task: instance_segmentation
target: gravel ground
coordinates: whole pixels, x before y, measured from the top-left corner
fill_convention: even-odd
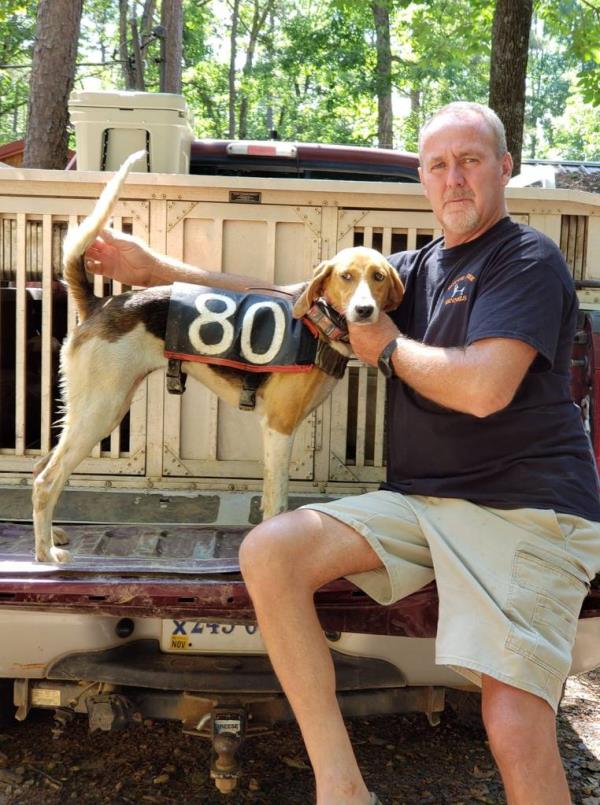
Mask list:
[[[78,716],[57,740],[52,737],[53,721],[49,713],[35,713],[25,722],[0,732],[0,805],[62,805],[66,803],[133,803],[184,804],[249,803],[273,805],[314,802],[314,787],[311,772],[296,725],[283,725],[272,736],[247,742],[243,750],[244,773],[235,792],[227,797],[217,793],[209,777],[209,744],[199,739],[184,735],[176,724],[146,723],[124,732],[87,734],[87,720]],[[463,724],[449,711],[439,726],[432,728],[421,714],[353,720],[349,725],[358,757],[369,787],[378,792],[384,805],[506,803],[482,728]],[[560,749],[568,772],[574,805],[600,805],[600,670],[569,680],[559,716]]]

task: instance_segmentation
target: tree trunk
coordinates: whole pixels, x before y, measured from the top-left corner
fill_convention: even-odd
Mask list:
[[[151,41],[153,34],[153,18],[156,4],[156,0],[145,0],[139,25],[136,15],[136,6],[134,2],[130,10],[128,0],[119,0],[119,50],[126,90],[146,91],[146,45]]]
[[[412,88],[410,91],[410,101],[411,113],[418,116],[421,112],[421,90]]]
[[[165,30],[165,38],[164,45],[165,57],[161,85],[161,91],[180,94],[182,89],[182,47],[183,25],[183,9],[181,0],[162,0],[161,17],[161,24]]]
[[[134,89],[138,91],[145,91],[144,62],[137,22],[136,18],[131,18],[130,23],[132,44],[133,58]]]
[[[128,0],[119,0],[119,53],[121,64],[121,68],[124,80],[126,90],[134,90],[136,85],[135,80],[135,72],[132,60],[130,56],[128,45],[128,19],[129,13],[128,4]]]
[[[377,55],[376,68],[376,90],[378,106],[378,142],[380,148],[393,148],[392,78],[391,73],[392,59],[390,37],[390,26],[389,3],[384,0],[375,1],[371,5],[375,23]]]
[[[228,127],[228,135],[231,140],[235,137],[236,77],[237,38],[237,33],[239,18],[239,4],[240,0],[234,0],[233,4],[231,29],[230,38],[230,57],[228,81],[229,87]]]
[[[244,79],[249,79],[252,73],[253,63],[258,37],[265,23],[268,14],[272,8],[273,0],[266,0],[264,7],[261,9],[259,0],[255,0],[253,17],[249,40],[243,72]],[[239,138],[243,139],[247,137],[247,127],[248,109],[249,105],[247,93],[245,90],[241,95],[239,115],[238,134]]]
[[[529,35],[533,10],[533,0],[496,0],[496,4],[493,24],[489,100],[489,105],[499,116],[506,128],[508,150],[513,156],[515,175],[520,172],[523,137],[525,96]]]
[[[82,7],[82,0],[40,0],[37,13],[35,41],[32,64],[28,112],[28,122],[23,161],[23,166],[33,168],[64,169],[67,161],[68,145],[68,98],[73,87]]]
[[[141,45],[144,46],[151,39],[152,35],[153,24],[156,0],[145,0],[142,12],[141,25],[140,23]]]
[[[269,87],[268,96],[268,103],[265,116],[266,127],[269,138],[278,137],[277,133],[274,126],[273,89]],[[272,6],[269,15],[269,34],[267,40],[268,44],[267,49],[267,60],[272,62],[274,53],[273,47],[275,24],[275,16]]]

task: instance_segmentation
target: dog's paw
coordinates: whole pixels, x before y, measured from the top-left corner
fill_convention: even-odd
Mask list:
[[[67,534],[62,528],[56,527],[52,527],[50,540],[46,535],[43,539],[38,535],[36,536],[35,557],[38,562],[51,562],[59,564],[67,563],[71,561],[71,555],[69,551],[58,546],[67,545],[70,540]]]
[[[55,545],[50,548],[50,557],[53,562],[57,564],[65,564],[70,562],[72,557],[69,551]]]
[[[62,528],[57,527],[53,527],[52,532],[52,541],[55,546],[60,546],[65,545],[70,543],[70,539],[66,533]]]
[[[35,557],[36,561],[41,562],[46,562],[50,561],[49,553],[47,547],[41,547],[36,545],[35,553]]]

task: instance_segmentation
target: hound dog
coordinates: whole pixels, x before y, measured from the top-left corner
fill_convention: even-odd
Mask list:
[[[130,166],[140,155],[130,156],[108,183],[93,211],[79,226],[68,232],[64,248],[63,274],[79,315],[79,325],[69,334],[61,350],[61,388],[64,407],[61,436],[55,448],[34,467],[33,504],[36,560],[41,561],[68,562],[71,554],[63,547],[69,540],[63,530],[52,526],[53,509],[68,477],[98,442],[111,433],[127,412],[137,386],[149,373],[168,366],[169,360],[164,351],[171,287],[153,287],[106,298],[95,298],[82,265],[85,251],[106,224]],[[264,471],[262,509],[265,519],[285,509],[287,504],[288,470],[294,434],[301,421],[329,395],[352,352],[347,340],[331,340],[343,333],[335,314],[352,322],[376,322],[380,311],[396,308],[403,296],[403,287],[395,271],[377,251],[360,247],[345,249],[316,268],[313,277],[291,308],[292,318],[305,320],[314,333],[313,341],[327,353],[324,364],[285,367],[286,371],[276,372],[264,365],[261,383],[253,391],[262,426]],[[197,360],[183,360],[180,367],[230,404],[238,406],[248,372],[226,365],[211,365],[202,357]]]

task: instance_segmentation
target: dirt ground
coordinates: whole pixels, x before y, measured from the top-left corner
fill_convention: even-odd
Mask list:
[[[78,716],[57,739],[52,737],[53,721],[51,713],[35,713],[25,722],[0,732],[0,805],[62,805],[66,803],[134,803],[232,805],[243,803],[274,805],[315,802],[312,775],[296,725],[279,726],[272,736],[247,742],[243,750],[243,773],[236,791],[227,797],[217,793],[209,776],[209,743],[182,734],[178,724],[146,723],[119,733],[88,733],[87,720]],[[505,803],[502,787],[480,727],[465,725],[448,712],[439,726],[431,728],[422,714],[352,720],[349,725],[360,763],[370,788],[377,791],[384,805]],[[559,715],[560,749],[567,769],[574,805],[600,805],[600,671],[569,680]]]

